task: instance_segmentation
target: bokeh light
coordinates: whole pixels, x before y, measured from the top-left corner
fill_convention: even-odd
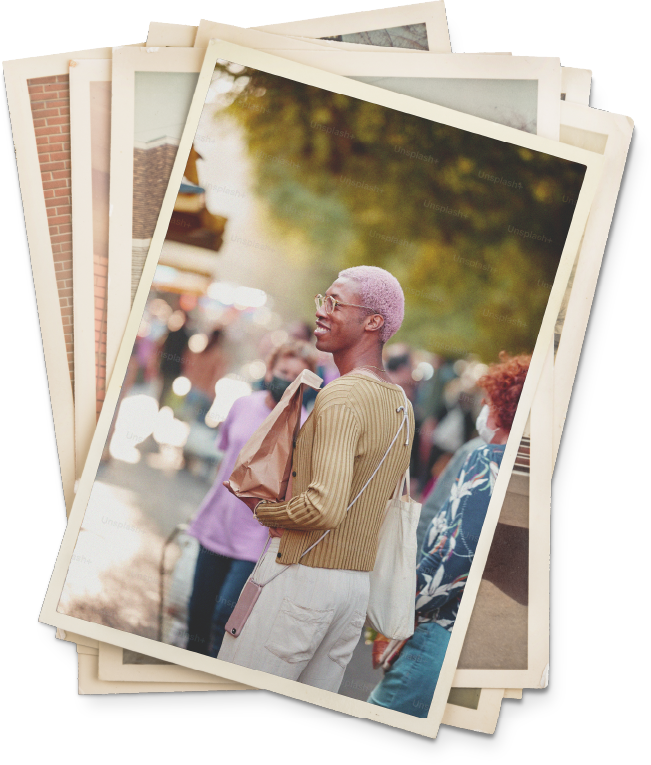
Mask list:
[[[194,353],[200,353],[206,348],[208,341],[208,336],[203,333],[195,333],[189,338],[188,342],[188,346],[190,350]]]
[[[287,342],[289,337],[288,333],[284,330],[278,329],[272,332],[270,336],[271,341],[275,346],[281,345]]]
[[[186,319],[186,315],[183,311],[177,310],[172,313],[167,322],[168,331],[173,332],[178,331],[184,324]]]
[[[155,424],[153,432],[154,438],[158,444],[180,448],[184,446],[187,440],[190,428],[188,423],[182,421],[175,418],[172,409],[166,406],[159,411]]]
[[[137,464],[141,457],[141,453],[136,447],[146,439],[153,432],[158,414],[158,405],[155,399],[150,396],[142,394],[125,398],[120,404],[114,432],[109,445],[109,453],[114,458],[132,464]]]
[[[421,361],[414,369],[412,373],[412,379],[417,382],[419,381],[431,379],[434,373],[434,368],[432,364],[425,361]]]
[[[252,390],[251,385],[247,382],[234,375],[230,374],[220,379],[215,386],[215,399],[205,419],[206,424],[211,427],[215,427],[226,418],[234,402],[239,398],[250,394]]]
[[[187,377],[181,376],[174,380],[172,385],[172,389],[175,394],[180,397],[184,397],[190,392],[192,385],[190,381]]]
[[[207,292],[209,297],[220,302],[221,303],[226,306],[232,305],[234,303],[236,286],[227,282],[213,282],[208,288]]]
[[[257,359],[249,363],[248,367],[250,375],[252,379],[257,380],[262,379],[266,373],[267,369],[265,362],[260,359]]]
[[[236,307],[249,308],[260,308],[266,303],[267,297],[266,293],[262,290],[250,287],[240,286],[235,289],[233,301]]]

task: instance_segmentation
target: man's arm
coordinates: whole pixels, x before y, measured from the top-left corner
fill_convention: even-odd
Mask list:
[[[359,422],[348,404],[338,403],[323,407],[316,415],[312,455],[312,478],[309,486],[304,492],[284,502],[262,502],[256,506],[255,516],[262,525],[287,529],[311,531],[335,528],[342,522],[349,501],[355,456],[360,433]]]

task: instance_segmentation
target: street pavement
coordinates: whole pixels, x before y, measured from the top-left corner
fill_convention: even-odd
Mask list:
[[[102,506],[101,517],[84,519],[85,534],[92,536],[97,532],[105,536],[107,531],[121,534],[122,543],[105,547],[101,556],[92,552],[93,544],[81,545],[84,561],[77,566],[82,575],[70,579],[66,600],[65,612],[156,640],[158,621],[159,595],[159,566],[165,540],[178,524],[185,523],[193,516],[211,485],[206,480],[185,470],[167,469],[159,458],[157,446],[151,437],[137,447],[144,457],[135,465],[112,459],[99,467],[97,489],[107,497]],[[340,694],[365,701],[381,677],[382,672],[371,669],[371,646],[366,646],[362,635],[345,674]],[[130,651],[124,658],[127,663],[159,663]],[[100,586],[93,597],[88,596],[89,569]],[[123,551],[114,558],[106,557],[107,550]],[[171,549],[169,566],[174,564]],[[110,527],[119,522],[123,528]]]

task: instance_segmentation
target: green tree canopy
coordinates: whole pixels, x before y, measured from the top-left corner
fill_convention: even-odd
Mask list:
[[[585,173],[585,166],[288,79],[223,62],[218,65],[220,76],[232,79],[230,102],[224,113],[234,116],[242,127],[255,168],[258,194],[267,201],[275,222],[289,233],[299,229],[336,271],[354,264],[380,265],[394,273],[405,289],[406,307],[405,323],[396,338],[444,355],[456,356],[471,352],[491,361],[502,348],[514,353],[532,351]]]

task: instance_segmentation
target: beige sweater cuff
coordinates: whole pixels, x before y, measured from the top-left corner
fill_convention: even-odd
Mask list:
[[[270,528],[277,527],[278,524],[267,518],[262,517],[258,514],[260,510],[264,515],[266,507],[277,503],[270,503],[266,500],[262,500],[257,503],[253,511],[254,516],[259,523],[264,526]],[[286,503],[282,503],[283,505]]]

